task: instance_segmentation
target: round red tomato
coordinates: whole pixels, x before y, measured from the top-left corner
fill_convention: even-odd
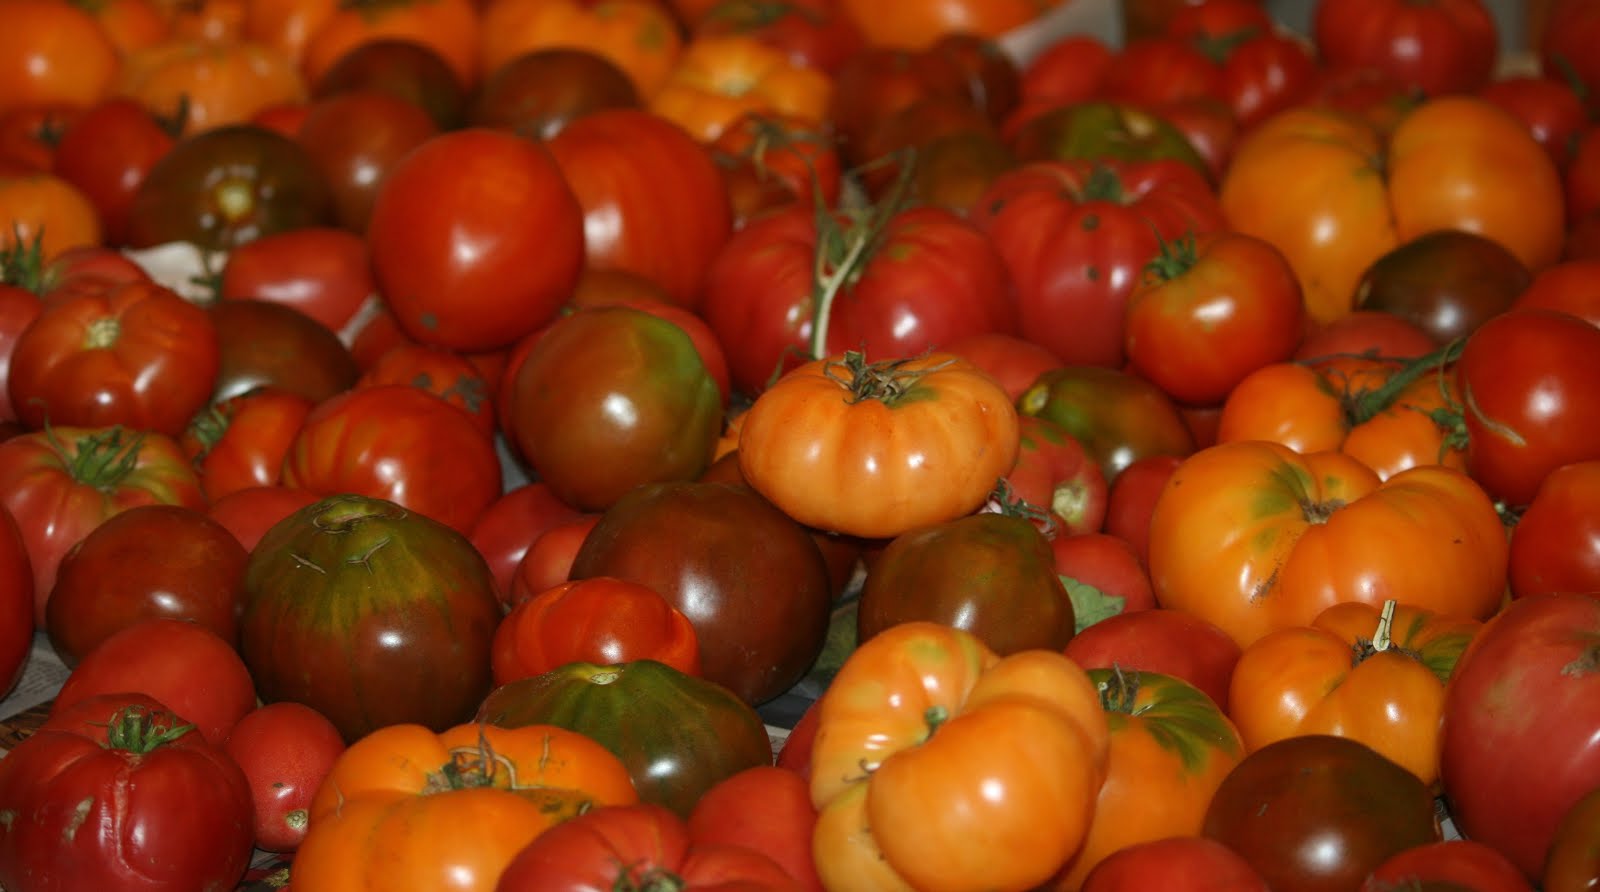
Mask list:
[[[498,625],[491,650],[495,684],[539,675],[571,662],[588,662],[605,665],[650,658],[691,676],[700,674],[698,637],[691,621],[659,593],[644,585],[610,577],[594,577],[566,582],[538,593],[516,605]]]
[[[219,296],[223,299],[260,299],[290,305],[337,334],[342,332],[376,291],[367,243],[359,234],[329,227],[306,227],[264,236],[246,243],[230,252],[222,269]]]
[[[346,746],[336,727],[324,715],[303,704],[287,701],[263,705],[249,712],[234,725],[223,747],[244,772],[254,804],[254,838],[256,847],[271,852],[293,852],[305,837],[308,828],[310,804],[319,787]]]
[[[1158,889],[1168,892],[1268,892],[1268,886],[1257,870],[1246,860],[1224,844],[1204,837],[1180,836],[1136,844],[1117,851],[1103,860],[1083,879],[1082,892],[1147,892]]]
[[[510,604],[509,597],[518,568],[533,543],[542,533],[560,523],[579,516],[578,510],[561,501],[543,481],[533,481],[512,488],[488,506],[473,525],[469,538],[488,563],[496,582],[496,589],[503,603]]]
[[[332,192],[334,216],[338,223],[355,234],[367,231],[376,197],[391,171],[406,155],[439,133],[434,121],[418,103],[376,90],[352,90],[323,96],[302,109],[304,115],[292,135],[307,151],[327,181]]]
[[[1498,56],[1499,43],[1496,22],[1483,0],[1443,0],[1419,4],[1406,0],[1335,0],[1316,4],[1312,27],[1314,42],[1326,66],[1336,69],[1373,68],[1429,95],[1478,90],[1491,79]]]
[[[5,697],[20,677],[30,654],[35,629],[33,590],[33,577],[24,540],[9,510],[0,505],[0,698]]]
[[[1600,593],[1600,459],[1571,463],[1550,473],[1512,529],[1508,568],[1511,591],[1515,598],[1548,592]]]
[[[140,184],[154,165],[175,143],[173,131],[136,100],[128,97],[112,97],[92,106],[76,117],[59,136],[54,152],[53,171],[83,192],[99,214],[106,243],[121,245],[127,238],[129,209]]]
[[[1400,889],[1433,888],[1429,884],[1459,884],[1460,888],[1474,892],[1533,892],[1529,882],[1504,854],[1483,842],[1461,839],[1452,839],[1424,844],[1395,854],[1374,869],[1361,886],[1360,892],[1393,892]]]
[[[299,394],[271,386],[255,388],[212,404],[194,416],[179,443],[197,470],[208,499],[213,501],[239,489],[280,483],[284,459],[314,405],[311,400]]]
[[[561,170],[542,144],[506,133],[481,128],[443,133],[418,147],[393,166],[375,198],[367,234],[376,281],[390,310],[407,334],[417,341],[456,349],[481,350],[508,345],[551,319],[575,285],[583,263],[585,239],[582,209]]]

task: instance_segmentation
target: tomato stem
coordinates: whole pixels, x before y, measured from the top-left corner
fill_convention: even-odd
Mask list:
[[[1387,599],[1383,604],[1375,633],[1372,642],[1372,648],[1374,652],[1382,652],[1388,649],[1392,643],[1392,626],[1397,603],[1392,599]]]
[[[180,738],[195,728],[193,724],[173,725],[167,716],[153,713],[143,706],[133,705],[118,710],[107,725],[106,748],[137,754],[147,754]]]
[[[42,295],[49,289],[50,283],[46,282],[43,254],[43,231],[42,227],[30,237],[25,236],[21,224],[13,222],[11,243],[0,250],[0,282],[20,288],[37,295]]]
[[[931,738],[951,717],[948,709],[941,705],[927,707],[924,713],[924,718],[927,728],[926,738]]]
[[[136,467],[145,434],[141,431],[128,436],[128,431],[120,426],[84,435],[75,441],[72,450],[57,437],[54,430],[47,422],[43,429],[49,445],[75,481],[107,493],[115,489]]]
[[[1156,233],[1159,246],[1158,254],[1148,262],[1144,268],[1146,275],[1160,282],[1169,282],[1181,276],[1193,268],[1197,262],[1197,241],[1192,229],[1171,242],[1161,237],[1160,232]]]
[[[824,373],[851,393],[850,404],[872,399],[893,406],[913,393],[924,375],[944,369],[950,364],[946,362],[919,369],[905,369],[904,365],[916,358],[910,357],[868,363],[860,351],[847,351],[840,360],[829,360],[824,367]]]
[[[1021,518],[1040,525],[1047,536],[1053,537],[1057,529],[1053,514],[1049,511],[1034,505],[1015,493],[1008,480],[1002,477],[998,479],[996,484],[984,506],[980,509],[980,513],[991,513],[1014,518]]]
[[[1097,685],[1102,708],[1106,711],[1126,715],[1134,714],[1136,701],[1141,685],[1139,671],[1125,672],[1120,665],[1113,664],[1110,677]]]
[[[1389,408],[1400,395],[1418,379],[1431,372],[1443,374],[1445,369],[1459,357],[1466,341],[1460,337],[1431,352],[1408,361],[1376,387],[1344,395],[1345,423],[1351,427],[1370,421]]]

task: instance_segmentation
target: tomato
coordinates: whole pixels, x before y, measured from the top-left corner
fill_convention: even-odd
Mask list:
[[[709,9],[692,24],[691,30],[694,35],[747,34],[782,51],[793,61],[832,76],[856,53],[862,50],[864,41],[859,27],[846,16],[835,0],[781,0],[775,3],[752,3],[747,0],[714,0]]]
[[[1527,267],[1503,245],[1482,235],[1460,230],[1446,229],[1425,233],[1398,246],[1372,263],[1356,285],[1355,307],[1386,311],[1415,323],[1441,345],[1470,334],[1482,321],[1507,310],[1533,279]]]
[[[1220,229],[1223,220],[1210,186],[1201,174],[1175,161],[1132,162],[1099,160],[1033,162],[998,177],[972,207],[971,218],[992,239],[1015,283],[1020,330],[1025,337],[1043,345],[1069,365],[1121,366],[1125,355],[1126,303],[1148,263],[1157,257],[1162,242]]]
[[[163,884],[175,888],[231,888],[240,881],[251,856],[251,797],[242,772],[222,750],[171,711],[130,706],[103,713],[89,728],[45,727],[10,751],[0,766],[0,810],[15,817],[0,826],[0,883],[17,892],[53,888],[129,889]]]
[[[45,624],[45,602],[54,586],[61,557],[97,525],[117,513],[137,505],[157,503],[202,508],[206,501],[197,478],[174,440],[154,432],[130,432],[121,428],[54,427],[0,441],[0,502],[10,511],[22,534],[33,574],[36,624]]]
[[[503,684],[521,678],[537,676],[571,662],[614,664],[649,658],[690,675],[700,675],[699,643],[691,621],[657,592],[645,586],[607,576],[570,581],[545,590],[515,605],[496,628],[492,654],[495,684]]]
[[[549,141],[549,148],[582,208],[585,256],[590,267],[635,272],[660,285],[673,302],[697,310],[710,266],[732,232],[732,206],[710,150],[677,124],[640,109],[604,109],[574,120]]]
[[[1295,352],[1294,359],[1319,368],[1338,364],[1351,358],[1404,360],[1421,357],[1435,350],[1438,344],[1428,333],[1415,323],[1387,311],[1356,309],[1334,321],[1315,327],[1308,331]]]
[[[680,816],[659,805],[643,803],[592,810],[542,834],[513,858],[495,888],[497,892],[575,892],[586,889],[619,889],[664,884],[684,892],[709,892],[716,889],[736,888],[753,892],[789,892],[801,888],[776,862],[757,850],[741,846],[700,841]]]
[[[1308,734],[1331,734],[1358,740],[1406,768],[1431,787],[1438,781],[1438,739],[1445,685],[1457,660],[1480,626],[1478,620],[1444,617],[1407,605],[1385,604],[1382,612],[1368,603],[1347,602],[1328,607],[1308,625],[1278,629],[1245,647],[1232,675],[1229,699],[1231,714],[1251,751],[1286,737]]]
[[[240,489],[279,484],[284,460],[314,404],[298,394],[268,386],[251,390],[212,404],[195,415],[180,442],[198,472],[207,498],[212,501]]]
[[[437,50],[417,41],[398,37],[380,37],[363,43],[346,52],[310,85],[312,99],[320,99],[343,92],[370,89],[387,93],[417,104],[425,110],[441,130],[458,129],[466,119],[467,90]]]
[[[1532,282],[1513,302],[1514,307],[1539,307],[1564,311],[1588,320],[1592,324],[1600,328],[1600,288],[1593,287],[1600,282],[1600,258],[1589,260],[1576,260],[1566,261],[1547,267],[1535,276]]]
[[[1156,108],[1186,100],[1222,98],[1222,74],[1219,66],[1201,50],[1174,36],[1161,35],[1131,39],[1111,60],[1105,70],[1099,91],[1100,97],[1149,108]]]
[[[213,129],[182,139],[156,161],[139,184],[128,210],[128,244],[138,249],[175,241],[187,241],[211,251],[227,251],[261,236],[329,222],[333,208],[329,186],[309,153],[290,137],[254,124],[236,124]]]
[[[387,351],[363,371],[355,386],[360,387],[391,385],[411,386],[433,395],[464,412],[483,433],[492,437],[496,429],[495,409],[490,383],[473,363],[461,353],[439,347],[420,344],[400,344]]]
[[[1511,530],[1508,571],[1511,594],[1518,598],[1546,592],[1600,592],[1600,459],[1576,462],[1557,468],[1548,475]]]
[[[1212,623],[1185,612],[1156,608],[1127,612],[1109,617],[1082,630],[1064,649],[1065,655],[1087,669],[1119,668],[1125,671],[1165,675],[1184,681],[1204,693],[1227,714],[1231,676],[1241,651],[1238,643]]]
[[[817,124],[826,117],[834,82],[824,73],[797,61],[753,36],[736,34],[718,35],[700,34],[690,40],[659,89],[648,98],[650,112],[676,123],[701,141],[713,142],[739,117],[748,113],[779,113]]]
[[[688,818],[689,834],[698,841],[719,845],[743,846],[771,857],[804,890],[818,892],[822,890],[812,852],[812,833],[817,813],[810,799],[808,782],[796,773],[775,766],[761,765],[738,772],[712,786],[697,801]]]
[[[125,97],[115,97],[99,102],[76,117],[60,135],[54,150],[53,172],[75,186],[94,204],[102,225],[105,242],[120,245],[127,237],[129,209],[139,185],[159,159],[175,144],[175,138],[169,128],[135,100]]]
[[[0,698],[4,698],[19,680],[30,656],[35,631],[33,585],[33,577],[26,546],[19,529],[9,510],[0,505]]]
[[[678,671],[662,663],[648,659],[607,666],[579,662],[569,664],[539,676],[514,681],[495,689],[483,702],[478,719],[507,728],[548,723],[591,738],[621,759],[642,801],[665,807],[685,818],[705,792],[724,779],[752,767],[771,764],[771,745],[762,721],[754,709],[722,685]]]
[[[1220,189],[1220,203],[1230,227],[1274,243],[1299,275],[1310,318],[1321,324],[1351,311],[1359,278],[1374,261],[1401,244],[1436,229],[1462,229],[1498,241],[1534,272],[1560,259],[1563,226],[1561,177],[1545,152],[1517,120],[1486,100],[1468,95],[1429,99],[1403,115],[1389,134],[1360,118],[1322,106],[1301,106],[1272,117],[1241,139]],[[1360,12],[1368,2],[1322,5]]]
[[[832,599],[829,569],[809,531],[745,485],[694,481],[642,485],[630,491],[603,513],[574,556],[569,576],[576,580],[605,576],[623,579],[653,589],[689,618],[697,633],[703,677],[726,687],[750,704],[764,703],[790,689],[814,663],[823,646]]]
[[[1182,680],[1158,674],[1113,668],[1090,670],[1110,731],[1105,784],[1101,786],[1085,843],[1047,888],[1076,891],[1099,863],[1122,848],[1172,837],[1197,836],[1217,788],[1246,754],[1237,730],[1208,696]]]
[[[510,587],[506,593],[506,602],[513,607],[550,588],[556,587],[568,581],[578,552],[601,518],[600,513],[582,513],[554,523],[536,535],[515,569]]]
[[[520,850],[545,831],[592,809],[632,804],[638,799],[622,762],[593,740],[549,724],[510,729],[482,723],[459,724],[439,731],[404,723],[381,727],[353,742],[337,759],[310,806],[310,827],[293,860],[294,883],[311,889],[381,888],[398,892],[449,889],[465,892],[492,892],[501,873]]]
[[[1377,606],[1390,597],[1449,617],[1486,618],[1502,601],[1508,548],[1504,528],[1487,494],[1464,473],[1437,466],[1414,467],[1380,482],[1374,472],[1340,452],[1301,453],[1265,440],[1223,443],[1194,454],[1176,469],[1155,506],[1150,533],[1150,570],[1158,601],[1164,606],[1192,611],[1218,624],[1245,648],[1271,631],[1309,623],[1332,604],[1355,601]]]
[[[501,467],[491,438],[466,414],[437,397],[411,385],[389,384],[357,388],[322,402],[308,414],[283,463],[282,482],[323,495],[350,493],[387,499],[464,533],[502,490]]]
[[[0,110],[58,103],[87,107],[104,98],[113,86],[118,65],[117,48],[91,14],[78,6],[49,0],[21,0],[7,7],[8,26],[0,43],[0,97]]]
[[[385,301],[406,334],[421,342],[466,351],[506,346],[551,320],[576,282],[583,263],[585,239],[581,206],[552,156],[541,144],[499,131],[472,129],[437,135],[392,166],[375,196],[367,236],[376,281]],[[532,216],[542,221],[537,229],[520,224]]]
[[[1487,84],[1493,73],[1499,47],[1497,25],[1487,6],[1480,0],[1457,0],[1419,5],[1401,0],[1356,0],[1352,2],[1319,2],[1312,21],[1313,40],[1325,64],[1337,68],[1373,67],[1429,95],[1477,90]]]
[[[342,57],[365,44],[379,40],[398,39],[422,44],[438,55],[449,67],[462,89],[472,89],[480,77],[480,28],[487,25],[472,0],[402,0],[404,2],[343,4],[307,36],[299,63],[307,83],[320,82]]]
[[[1170,475],[1182,460],[1180,455],[1151,455],[1133,461],[1122,470],[1109,486],[1103,531],[1123,539],[1133,546],[1142,566],[1148,567],[1149,522],[1156,500]]]
[[[1018,335],[999,332],[980,332],[950,341],[942,349],[965,360],[986,372],[1000,384],[1013,402],[1045,372],[1062,367],[1064,363],[1045,347]]]
[[[177,437],[194,414],[208,402],[221,364],[216,334],[207,313],[163,286],[148,282],[134,282],[95,292],[72,294],[47,302],[37,318],[19,337],[11,357],[8,388],[19,418],[27,425],[107,426],[117,424]]]
[[[1186,235],[1164,245],[1128,298],[1125,343],[1127,358],[1134,369],[1183,404],[1206,406],[1220,403],[1247,373],[1270,363],[1289,359],[1302,337],[1303,301],[1299,284],[1285,257],[1268,242],[1241,233],[1227,232],[1196,239]]]
[[[709,273],[703,313],[727,352],[735,388],[748,395],[761,394],[779,374],[812,359],[855,350],[882,361],[910,357],[963,337],[986,332],[1015,330],[1010,283],[997,243],[949,209],[921,206],[902,210],[893,198],[859,211],[827,215],[807,206],[792,206],[750,222],[728,242]]]
[[[1440,830],[1429,789],[1414,775],[1357,741],[1326,735],[1302,735],[1276,742],[1250,753],[1220,784],[1206,812],[1203,835],[1224,843],[1250,861],[1271,888],[1329,892],[1354,889],[1374,869],[1396,852],[1439,840]]]
[[[1600,379],[1600,329],[1577,317],[1557,311],[1528,308],[1503,313],[1480,326],[1467,341],[1454,368],[1462,398],[1461,418],[1467,437],[1466,468],[1490,495],[1516,507],[1530,503],[1546,475],[1564,464],[1600,457],[1600,392],[1591,383]]]
[[[235,723],[256,705],[255,692],[250,673],[230,643],[204,627],[182,619],[153,617],[141,619],[112,633],[82,657],[60,689],[51,706],[52,715],[70,710],[75,704],[104,693],[133,692],[153,697],[192,724],[207,741],[220,746]]]
[[[46,603],[46,627],[56,653],[70,668],[113,633],[147,617],[166,617],[194,622],[233,646],[237,644],[247,552],[227,529],[197,509],[173,505],[144,505],[131,508],[105,520],[69,550],[59,565],[56,584]]]
[[[212,501],[206,510],[208,515],[228,529],[248,552],[252,550],[268,529],[293,512],[318,500],[316,495],[305,490],[278,485],[250,487],[235,491]]]
[[[1588,888],[1600,879],[1600,826],[1596,821],[1600,811],[1600,787],[1596,787],[1577,801],[1560,819],[1540,880],[1540,888],[1546,892],[1574,892]]]
[[[567,0],[505,0],[490,5],[484,16],[481,33],[482,61],[485,73],[494,73],[528,52],[559,46],[574,47],[598,54],[623,70],[629,77],[639,98],[647,100],[660,88],[681,55],[683,37],[665,4],[635,0],[598,0],[592,3]]]
[[[1594,643],[1600,624],[1600,602],[1588,595],[1544,594],[1517,599],[1485,624],[1458,662],[1446,693],[1440,757],[1442,787],[1461,835],[1493,846],[1504,854],[1531,880],[1539,877],[1561,818],[1585,793],[1600,784],[1600,752],[1595,737]]]
[[[242,395],[259,388],[274,388],[320,404],[353,387],[360,373],[350,349],[345,346],[338,335],[302,311],[272,300],[235,298],[213,302],[208,310],[220,344],[221,362],[213,399],[223,400]]]
[[[331,95],[313,102],[293,134],[296,140],[307,149],[333,191],[334,217],[341,226],[355,233],[364,233],[368,227],[377,193],[386,177],[406,154],[433,138],[439,131],[432,118],[418,104],[378,90],[351,91]]]
[[[293,306],[337,334],[348,326],[375,291],[366,242],[357,234],[327,227],[307,227],[256,238],[230,252],[222,269],[219,290],[220,299],[262,299]]]
[[[1478,841],[1461,839],[1450,839],[1418,846],[1396,853],[1372,871],[1361,886],[1361,892],[1378,892],[1405,887],[1407,883],[1424,884],[1431,882],[1456,883],[1473,892],[1533,892],[1529,882],[1506,857],[1493,847]]]
[[[990,38],[998,38],[1033,21],[1054,4],[1015,0],[943,0],[937,3],[919,2],[915,0],[893,0],[889,2],[872,2],[868,0],[840,0],[840,8],[856,25],[869,45],[920,49],[953,31],[964,31]]]
[[[1081,892],[1139,892],[1157,888],[1176,892],[1267,892],[1268,888],[1261,876],[1249,862],[1222,843],[1203,837],[1170,837],[1164,839],[1131,845],[1110,855],[1099,863],[1084,879]]]
[[[658,291],[653,284],[630,274],[617,271],[587,270],[569,305],[573,310],[595,306],[621,306],[643,311],[666,320],[681,329],[689,336],[702,363],[716,385],[725,407],[731,395],[731,385],[726,355],[721,343],[710,327],[697,313],[668,301],[658,293],[629,294],[633,284],[646,291]],[[605,284],[607,279],[616,281],[631,280],[632,284]],[[613,286],[618,290],[614,293],[610,291]]]
[[[843,357],[814,361],[789,373],[761,395],[743,417],[739,443],[739,465],[747,482],[791,517],[811,527],[869,538],[892,536],[916,527],[949,520],[971,512],[984,502],[996,481],[1014,466],[1020,442],[1015,409],[992,379],[953,356],[937,354],[870,364],[860,353],[846,353]],[[833,498],[834,492],[854,493],[848,502]]]
[[[580,512],[559,499],[543,481],[534,481],[513,487],[493,502],[482,512],[470,531],[469,537],[475,547],[488,563],[496,583],[496,589],[503,603],[509,606],[513,580],[523,559],[534,542],[544,532],[565,521],[579,516]]]
[[[241,767],[250,786],[254,808],[254,839],[256,848],[276,852],[293,852],[306,836],[312,799],[346,746],[336,727],[316,710],[302,704],[287,701],[264,705],[252,710],[235,724],[224,744],[225,751]]]
[[[1593,46],[1592,38],[1600,32],[1600,19],[1590,5],[1579,0],[1556,0],[1545,7],[1543,18],[1534,18],[1532,36],[1542,72],[1548,76],[1564,79],[1582,85],[1591,109],[1595,107],[1595,88],[1600,85],[1600,66],[1587,48]]]
[[[1037,649],[999,658],[970,633],[928,622],[909,622],[889,629],[852,651],[822,697],[812,758],[811,795],[819,810],[813,845],[819,874],[828,888],[949,890],[979,887],[998,890],[1031,890],[1052,876],[1084,843],[1107,766],[1110,731],[1094,686],[1085,672],[1061,654]]]
[[[1583,99],[1571,83],[1554,77],[1534,75],[1513,75],[1495,79],[1481,90],[1480,94],[1519,118],[1549,155],[1559,170],[1565,171],[1574,156],[1580,134],[1589,122]]]
[[[486,564],[464,536],[444,524],[380,499],[344,494],[304,507],[270,529],[251,553],[246,572],[240,651],[254,676],[263,702],[294,700],[312,706],[332,720],[349,742],[386,724],[409,722],[440,729],[465,719],[490,688],[490,644],[501,611]]]
[[[951,54],[928,52],[921,48],[911,49],[869,45],[847,57],[834,74],[834,88],[828,118],[837,137],[840,150],[848,164],[858,166],[875,161],[865,150],[866,136],[877,123],[924,99],[938,97],[970,102],[973,94],[967,72],[958,59]]]
[[[1257,0],[1212,0],[1208,2],[1183,4],[1165,23],[1164,34],[1181,39],[1216,58],[1220,55],[1220,90],[1235,118],[1246,128],[1306,99],[1314,86],[1319,68],[1313,52],[1303,41],[1277,27],[1271,16]]]
[[[606,57],[591,50],[566,46],[552,46],[530,51],[509,60],[490,72],[469,108],[469,119],[473,125],[508,130],[524,136],[549,140],[575,118],[602,108],[640,108],[639,94],[628,74]]]
[[[1120,537],[1100,532],[1085,532],[1073,534],[1059,534],[1050,542],[1056,570],[1074,601],[1076,625],[1081,631],[1115,614],[1143,611],[1156,606],[1148,575],[1134,547]]]
[[[708,466],[722,418],[722,396],[688,333],[662,317],[623,305],[584,308],[555,322],[540,335],[516,369],[503,401],[509,439],[531,468],[566,503],[585,511],[603,510],[639,484],[694,479]]]
[[[1114,487],[1124,469],[1145,458],[1159,455],[1186,456],[1195,450],[1194,434],[1172,400],[1154,384],[1132,373],[1094,365],[1071,365],[1045,373],[1016,400],[1019,413],[1053,421],[1079,441],[1099,464],[1103,477]]]
[[[49,259],[69,249],[100,244],[103,238],[94,206],[78,187],[51,173],[7,174],[0,171],[0,250],[37,239],[42,240],[45,259]]]
[[[18,422],[18,416],[9,394],[9,374],[10,362],[18,337],[42,311],[42,305],[37,295],[21,287],[7,283],[0,286],[0,420]]]
[[[1019,450],[1016,462],[1003,479],[1014,497],[1047,514],[1039,523],[1043,532],[1054,538],[1099,531],[1105,518],[1108,486],[1098,464],[1075,438],[1056,423],[1034,415],[1020,415],[1019,420]]]

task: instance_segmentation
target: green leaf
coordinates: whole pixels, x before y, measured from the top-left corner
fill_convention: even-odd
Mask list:
[[[1091,585],[1064,575],[1059,577],[1067,591],[1074,610],[1075,620],[1075,632],[1080,633],[1089,626],[1123,612],[1126,599],[1121,596],[1111,595]]]

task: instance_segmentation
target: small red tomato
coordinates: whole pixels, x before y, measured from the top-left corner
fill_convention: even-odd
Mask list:
[[[497,591],[503,603],[511,606],[510,594],[518,569],[534,541],[554,525],[578,516],[579,512],[559,499],[542,481],[534,481],[510,489],[487,507],[472,526],[469,538],[488,563],[495,579]]]
[[[1050,524],[1040,523],[1043,532],[1058,537],[1099,531],[1106,516],[1108,485],[1098,463],[1079,441],[1058,424],[1037,416],[1019,416],[1020,446],[1015,464],[1005,478],[1013,495],[1047,514]]]
[[[313,708],[290,700],[263,705],[242,717],[227,738],[223,748],[242,769],[249,784],[254,807],[254,837],[257,848],[273,852],[293,852],[306,835],[311,801],[336,759],[345,749],[344,740],[332,722]]]
[[[656,660],[690,676],[701,674],[698,637],[690,620],[656,591],[644,585],[610,577],[593,577],[561,584],[517,605],[498,625],[492,645],[492,666],[496,685],[538,675],[575,661],[607,665],[646,659]]]
[[[583,513],[554,523],[535,537],[517,567],[507,596],[509,605],[514,606],[545,590],[559,585],[567,581],[578,550],[599,521],[600,513]]]
[[[1500,851],[1482,842],[1460,839],[1452,839],[1416,846],[1393,855],[1373,870],[1361,887],[1360,892],[1389,892],[1393,890],[1434,888],[1433,884],[1454,884],[1471,892],[1532,892],[1532,887],[1515,865]]]
[[[691,837],[698,843],[740,846],[764,853],[787,871],[805,892],[822,892],[823,888],[814,863],[812,841],[817,812],[810,799],[808,782],[795,772],[774,766],[758,765],[736,773],[716,783],[700,797],[687,819]]]
[[[1268,892],[1267,883],[1249,862],[1220,842],[1202,837],[1173,837],[1129,846],[1105,858],[1085,878],[1082,892],[1142,892],[1159,889],[1169,892]]]

